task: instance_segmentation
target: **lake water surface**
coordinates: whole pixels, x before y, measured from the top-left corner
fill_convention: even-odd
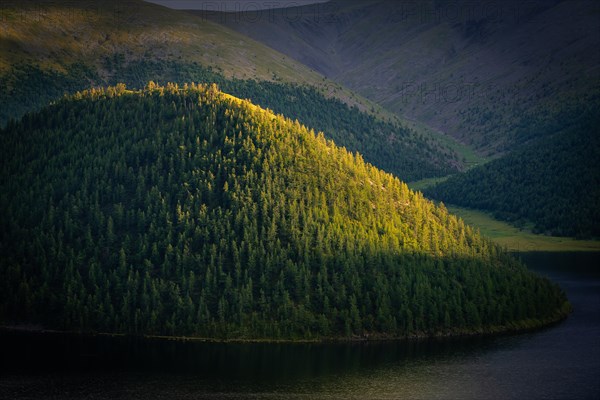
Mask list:
[[[575,310],[565,322],[536,332],[502,337],[359,344],[224,344],[190,343],[105,337],[89,338],[65,335],[0,333],[0,399],[293,399],[600,399],[600,267],[600,253],[527,253],[520,255],[530,268],[557,281],[566,292]]]

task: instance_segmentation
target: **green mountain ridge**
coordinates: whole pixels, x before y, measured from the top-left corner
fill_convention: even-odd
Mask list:
[[[564,317],[570,308],[563,293],[556,285],[528,271],[525,267],[444,209],[423,198],[395,178],[293,121],[219,91],[215,85],[157,86],[151,82],[144,91],[128,91],[124,85],[87,91],[62,100],[0,131],[0,209],[6,218],[0,229],[0,323],[38,323],[60,329],[147,334],[180,335],[233,339],[318,339],[336,337],[404,337],[428,335],[494,332],[535,327]]]

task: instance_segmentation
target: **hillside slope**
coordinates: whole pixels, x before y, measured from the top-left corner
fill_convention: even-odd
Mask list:
[[[177,59],[196,62],[202,65],[220,70],[228,77],[252,77],[264,80],[271,80],[275,77],[291,82],[317,84],[322,81],[322,77],[308,68],[263,45],[226,28],[208,21],[203,21],[180,12],[139,0],[79,1],[58,0],[50,2],[38,1],[3,1],[1,25],[2,51],[0,61],[0,71],[5,71],[19,64],[38,65],[44,68],[63,72],[72,64],[90,64],[98,69],[100,75],[105,77],[111,72],[105,68],[107,61],[127,63],[142,59],[151,60]]]
[[[396,178],[377,169],[301,125],[219,91],[215,86],[158,87],[151,82],[144,91],[127,91],[123,85],[75,94],[0,131],[0,210],[5,219],[0,228],[0,323],[37,323],[61,329],[235,338],[399,337],[456,333],[492,332],[537,326],[563,317],[570,307],[559,287],[534,274],[449,213],[411,190]]]
[[[34,106],[42,106],[59,96],[96,85],[119,81],[120,75],[127,72],[146,82],[156,78],[147,71],[148,64],[168,62],[184,66],[197,65],[219,72],[227,78],[253,79],[311,85],[327,96],[340,98],[351,106],[355,105],[363,109],[370,109],[373,105],[356,98],[338,85],[326,80],[319,74],[286,56],[234,31],[208,21],[203,21],[184,13],[139,0],[79,1],[59,0],[51,1],[3,1],[0,6],[0,82],[3,88],[1,99],[0,125],[10,117],[19,117]]]
[[[558,236],[568,236],[580,238],[600,237],[600,160],[600,118],[597,104],[577,112],[579,120],[575,126],[553,136],[540,141],[487,164],[451,178],[424,191],[427,196],[453,204],[490,211],[498,218],[521,226],[533,222],[533,231]]]
[[[485,154],[505,153],[537,137],[554,134],[556,123],[567,123],[557,115],[566,107],[579,107],[600,91],[600,36],[598,32],[599,2],[587,0],[536,0],[532,1],[508,0],[500,2],[446,1],[427,0],[415,2],[383,0],[349,0],[262,13],[222,14],[211,12],[194,12],[203,19],[212,20],[261,41],[401,115],[418,120],[473,146]]]
[[[462,168],[462,160],[450,147],[429,134],[418,134],[373,104],[349,92],[289,58],[222,26],[176,11],[135,0],[112,2],[70,2],[65,0],[49,2],[40,1],[4,3],[0,4],[0,62],[0,127],[10,118],[20,118],[25,112],[34,110],[63,95],[94,86],[105,86],[124,81],[129,87],[143,88],[148,81],[217,83],[231,93],[293,118],[317,130],[326,131],[331,139],[353,151],[359,151],[371,162],[407,180],[450,174]]]

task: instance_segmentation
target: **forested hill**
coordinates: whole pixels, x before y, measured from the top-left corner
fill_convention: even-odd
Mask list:
[[[420,134],[395,121],[384,120],[359,110],[356,106],[350,107],[339,99],[325,97],[316,87],[279,82],[271,82],[246,79],[227,78],[215,70],[196,64],[187,64],[171,61],[141,61],[124,64],[119,62],[111,63],[110,72],[135,88],[143,88],[150,79],[166,82],[215,82],[229,93],[241,98],[250,99],[255,103],[299,121],[306,126],[326,132],[328,138],[352,151],[358,151],[370,162],[404,180],[409,181],[430,177],[447,175],[458,171],[461,163],[456,153],[433,138]],[[73,93],[86,82],[78,73],[68,77],[39,71],[35,69],[28,69],[18,76],[19,84],[7,92],[0,92],[0,102],[6,106],[0,113],[12,117],[21,116],[26,110],[31,111],[40,108],[42,100],[44,105],[64,91]],[[0,77],[0,84],[7,82]]]
[[[144,91],[126,91],[123,85],[80,93],[23,118],[0,133],[0,209],[4,218],[0,230],[0,320],[2,324],[34,323],[61,329],[234,338],[314,338],[368,335],[391,337],[444,333],[487,332],[536,326],[563,317],[570,307],[559,287],[535,275],[441,207],[437,207],[391,175],[381,171],[303,126],[219,91],[215,86],[157,87],[151,83]]]
[[[534,231],[547,234],[583,238],[600,237],[600,140],[598,108],[600,101],[589,105],[587,109],[577,109],[577,122],[571,127],[554,135],[485,165],[453,177],[425,191],[426,195],[444,202],[492,212],[496,217],[522,226],[532,222]]]

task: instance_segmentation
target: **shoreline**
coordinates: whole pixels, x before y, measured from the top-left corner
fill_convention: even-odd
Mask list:
[[[527,252],[600,252],[600,240],[596,239],[591,239],[583,240],[570,237],[549,236],[541,234],[537,234],[530,231],[530,226],[519,228],[505,221],[499,220],[495,218],[489,213],[484,211],[455,206],[448,203],[446,206],[449,212],[463,219],[469,225],[480,230],[480,233],[490,239],[495,243],[505,248],[510,252],[518,253]]]
[[[262,338],[218,338],[187,336],[156,335],[121,333],[55,330],[35,325],[14,325],[0,326],[0,332],[46,335],[68,335],[91,338],[95,337],[128,338],[139,340],[149,340],[204,343],[223,344],[342,344],[375,343],[409,341],[465,339],[479,337],[493,337],[528,333],[548,328],[565,320],[573,310],[570,302],[565,302],[559,310],[551,317],[541,320],[522,320],[514,322],[509,325],[483,327],[471,330],[460,329],[428,333],[415,333],[404,336],[397,336],[382,334],[374,334],[356,335],[349,337],[326,337],[310,339],[284,339]]]

